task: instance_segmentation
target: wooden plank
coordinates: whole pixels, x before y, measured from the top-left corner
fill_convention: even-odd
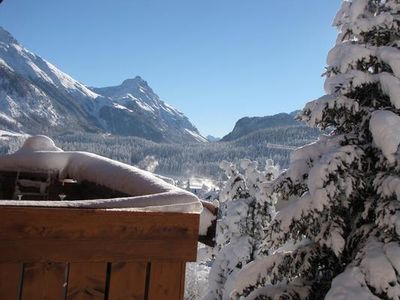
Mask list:
[[[68,285],[67,292],[67,300],[105,300],[106,281],[107,267],[107,263],[71,263],[69,267]]]
[[[22,264],[17,263],[13,264],[9,263],[0,264],[0,299],[19,299],[19,289],[22,272]]]
[[[0,241],[0,263],[5,262],[17,262],[21,261],[30,262],[44,261],[65,262],[113,262],[141,260],[158,260],[195,261],[197,254],[197,240],[129,240],[125,241],[117,240],[54,240],[49,239],[45,240],[22,240]]]
[[[94,209],[29,208],[23,207],[0,207],[0,217],[2,226],[0,228],[0,262],[27,262],[50,261],[61,262],[104,261],[108,262],[159,259],[174,259],[184,261],[196,261],[199,215],[195,214],[160,213],[119,211],[113,211]]]
[[[24,264],[24,273],[22,286],[21,299],[26,300],[35,299],[42,300],[63,299],[66,287],[66,263],[52,263],[30,263]]]
[[[183,299],[184,293],[185,262],[174,262],[154,261],[151,265],[151,273],[150,278],[148,300],[157,300],[161,299],[166,300],[178,300]]]
[[[180,298],[183,299],[184,299],[185,287],[186,268],[186,262],[181,262],[181,268],[180,272],[181,276],[180,287]]]
[[[120,263],[113,263],[111,267],[111,272],[109,292],[108,300],[144,300],[145,298],[146,273],[147,267],[147,262],[142,262]]]
[[[105,239],[109,238],[122,240],[133,239],[137,240],[166,239],[189,239],[193,238],[197,239],[198,234],[199,214],[175,213],[145,212],[136,212],[112,210],[92,209],[17,207],[4,207],[0,206],[0,217],[2,225],[0,228],[0,240],[31,239],[41,238],[48,239],[57,239],[61,238],[76,239]]]

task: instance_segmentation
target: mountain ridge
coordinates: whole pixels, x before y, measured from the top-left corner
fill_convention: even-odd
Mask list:
[[[158,142],[206,142],[197,129],[184,114],[161,100],[158,96],[142,78],[137,77],[125,80],[119,87],[91,88],[76,80],[39,56],[25,48],[7,31],[0,26],[0,101],[0,128],[33,134],[41,133],[52,134],[61,134],[65,132],[75,132],[108,133],[125,136],[136,136]]]
[[[254,132],[265,129],[276,128],[281,128],[292,126],[304,126],[300,121],[295,120],[295,116],[299,111],[295,111],[290,113],[280,113],[273,115],[261,117],[244,117],[238,120],[235,125],[232,131],[223,137],[221,140],[225,142],[229,141],[233,141],[243,137]]]

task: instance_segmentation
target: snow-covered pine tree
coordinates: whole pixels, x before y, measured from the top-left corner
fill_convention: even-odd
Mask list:
[[[231,281],[244,265],[262,255],[261,244],[265,237],[265,230],[268,226],[275,213],[274,206],[276,198],[267,196],[260,188],[261,184],[271,180],[278,175],[279,169],[273,165],[272,161],[267,161],[266,167],[265,171],[259,171],[257,167],[257,163],[249,160],[243,160],[240,167],[245,171],[242,175],[237,168],[231,163],[224,161],[221,163],[221,167],[226,173],[228,180],[225,186],[220,193],[220,210],[222,215],[217,226],[217,253],[210,272],[209,279],[209,291],[204,299],[212,300],[221,299],[230,299],[230,292]]]
[[[299,117],[311,126],[323,129],[332,128],[333,132],[317,141],[294,152],[289,169],[270,185],[269,190],[281,193],[283,198],[295,200],[279,212],[271,225],[266,247],[271,248],[270,255],[261,261],[250,264],[241,271],[235,283],[236,295],[244,295],[249,299],[400,299],[400,168],[398,148],[400,141],[400,0],[354,0],[344,2],[333,23],[340,31],[336,46],[329,52],[325,88],[327,95],[307,104]],[[279,250],[289,239],[299,244],[291,251],[287,252]]]

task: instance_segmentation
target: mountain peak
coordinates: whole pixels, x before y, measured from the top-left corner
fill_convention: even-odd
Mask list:
[[[0,25],[0,42],[3,42],[8,44],[13,43],[15,44],[18,43],[14,37],[6,30],[2,27]]]
[[[93,87],[92,90],[102,95],[107,97],[114,98],[124,97],[129,94],[137,98],[140,98],[145,101],[147,99],[150,104],[155,99],[159,97],[155,94],[146,81],[139,76],[135,76],[137,77],[127,79],[123,81],[120,85],[98,88]],[[145,96],[142,94],[146,94]]]
[[[145,86],[143,85],[148,86],[147,82],[139,76],[134,77],[136,78],[130,78],[123,81],[121,85],[123,87],[130,87]]]

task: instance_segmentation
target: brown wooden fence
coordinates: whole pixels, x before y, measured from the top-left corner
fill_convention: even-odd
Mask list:
[[[119,300],[136,299],[165,300],[183,299],[185,267],[187,261],[196,261],[199,218],[197,214],[116,211],[93,209],[28,208],[24,207],[0,207],[0,300],[22,299],[30,300],[45,299],[49,300],[58,299],[98,299]]]

